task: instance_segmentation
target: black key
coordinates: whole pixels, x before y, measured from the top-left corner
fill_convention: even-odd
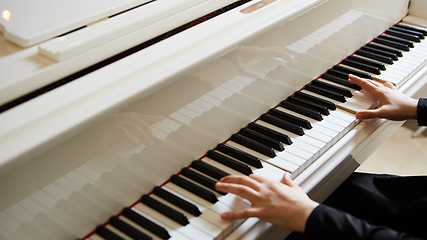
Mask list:
[[[425,39],[424,34],[420,32],[410,30],[402,28],[396,26],[392,26],[391,28],[390,26],[390,30],[394,30],[393,31],[405,33],[410,35],[414,35],[418,37],[420,39]]]
[[[213,167],[207,164],[200,161],[195,160],[194,162],[193,160],[191,167],[213,178],[219,180],[224,177],[229,175],[231,175],[219,169]]]
[[[177,175],[173,175],[171,178],[171,182],[192,193],[212,203],[216,203],[218,200],[215,194],[214,193],[183,178]]]
[[[141,203],[142,203],[157,211],[165,216],[178,223],[184,226],[188,224],[189,222],[185,214],[181,213],[170,207],[145,194],[141,197]]]
[[[278,127],[286,130],[301,136],[304,135],[304,132],[302,127],[285,121],[271,115],[267,114],[263,114],[260,119],[262,120]]]
[[[210,178],[196,172],[192,170],[187,168],[183,168],[181,171],[181,174],[186,177],[208,188],[221,194],[221,195],[225,195],[228,193],[221,192],[216,190],[215,187],[216,181]]]
[[[282,101],[280,105],[282,107],[295,112],[299,113],[303,115],[319,121],[323,120],[322,116],[321,116],[320,112],[316,111],[306,108],[302,107],[290,102],[286,101]]]
[[[371,43],[367,43],[366,46],[372,48],[387,52],[395,54],[399,57],[402,57],[403,55],[401,51],[396,49],[394,49],[384,46],[376,44]]]
[[[390,41],[397,43],[403,44],[408,46],[410,48],[414,48],[414,45],[412,41],[410,41],[395,37],[383,34],[382,34],[378,36],[378,38]]]
[[[249,123],[247,127],[252,130],[260,133],[271,138],[281,142],[285,144],[290,145],[292,144],[290,137],[282,133],[278,132],[274,130],[258,124],[256,123]]]
[[[344,73],[346,72],[339,71],[335,69],[328,69],[325,74],[327,74],[343,80],[346,82],[348,82],[348,73]]]
[[[108,240],[123,240],[123,238],[119,236],[115,233],[110,230],[104,226],[102,225],[98,225],[96,229],[96,233],[100,236]]]
[[[421,40],[417,35],[413,35],[406,33],[404,33],[399,31],[389,30],[391,29],[387,30],[386,31],[385,33],[389,35],[399,37],[410,41],[419,42],[417,43],[421,42]]]
[[[277,150],[282,151],[284,150],[284,147],[282,143],[281,142],[266,136],[262,134],[247,128],[242,128],[239,133],[239,134],[244,136],[253,140],[269,147]]]
[[[389,57],[386,57],[381,55],[366,51],[362,50],[358,50],[354,53],[356,54],[367,58],[373,59],[384,63],[390,64],[394,64],[393,59]]]
[[[327,107],[323,106],[319,104],[316,104],[307,100],[302,99],[294,96],[290,96],[287,100],[288,101],[301,106],[304,107],[317,111],[324,115],[328,115],[330,114]]]
[[[375,38],[373,41],[373,42],[387,46],[395,48],[400,50],[409,51],[410,49],[408,45],[403,44],[399,43],[384,39],[379,38]]]
[[[306,90],[329,98],[332,99],[336,100],[340,102],[346,102],[345,96],[343,94],[332,91],[324,88],[320,86],[317,86],[313,84],[308,84],[303,88]]]
[[[252,155],[247,153],[231,147],[221,143],[219,145],[218,143],[216,150],[217,150],[232,157],[250,165],[257,168],[263,168],[262,163],[260,159]]]
[[[317,80],[313,80],[311,84],[312,85],[325,89],[341,94],[347,97],[351,97],[353,96],[351,91],[349,89],[341,87],[331,84],[321,81]]]
[[[277,155],[275,153],[273,149],[274,148],[269,147],[265,145],[243,136],[239,134],[233,134],[231,138],[231,140],[253,150],[270,157],[273,158]]]
[[[326,100],[304,93],[297,91],[299,92],[295,92],[293,96],[297,98],[298,98],[312,102],[315,104],[318,104],[326,107],[331,110],[335,110],[336,108],[335,104],[333,102]]]
[[[120,219],[115,216],[112,216],[109,220],[110,224],[128,236],[134,239],[149,240],[155,239],[153,237],[149,236],[133,227],[127,223]]]
[[[381,70],[386,70],[386,69],[385,65],[376,61],[374,61],[363,58],[357,56],[349,55],[347,59],[358,62],[375,67]]]
[[[352,74],[362,78],[371,79],[372,79],[372,76],[370,74],[355,70],[339,65],[336,65],[332,68],[338,71],[346,73],[347,75],[348,76],[348,74]],[[347,80],[348,78],[347,76]]]
[[[247,165],[237,161],[224,155],[219,153],[212,150],[209,150],[207,153],[207,157],[208,157],[218,162],[235,170],[246,175],[249,175],[253,173],[250,167]]]
[[[343,103],[346,102],[344,95],[340,94],[324,89],[318,87],[313,85],[306,85],[304,89],[317,94],[333,99]]]
[[[398,60],[398,55],[391,52],[384,51],[379,49],[371,48],[373,47],[364,46],[360,49],[363,51],[365,51],[374,54],[389,58],[391,58],[391,60],[396,61]]]
[[[156,186],[153,190],[153,194],[154,194],[167,201],[185,211],[186,211],[195,216],[199,216],[201,213],[198,207],[195,205],[171,193],[160,187]]]
[[[285,121],[289,122],[307,129],[311,129],[312,127],[310,121],[292,115],[285,112],[281,111],[277,109],[271,108],[268,113],[271,115],[281,119]]]
[[[153,222],[152,221],[137,213],[130,209],[130,208],[127,207],[123,209],[122,214],[127,218],[140,226],[145,229],[149,231],[163,239],[168,239],[171,237],[166,229]]]
[[[425,30],[416,28],[409,26],[401,24],[397,23],[399,24],[395,24],[394,26],[397,27],[413,31],[421,33],[425,36],[427,36],[427,31]]]
[[[375,74],[380,75],[381,73],[378,67],[373,67],[369,65],[362,63],[347,59],[343,59],[342,62],[342,64],[356,68],[367,72]]]
[[[125,207],[122,212],[123,216],[124,216],[140,226],[145,229],[149,231],[163,239],[168,239],[171,237],[166,229],[153,222],[152,221],[137,213],[130,209],[131,208]]]

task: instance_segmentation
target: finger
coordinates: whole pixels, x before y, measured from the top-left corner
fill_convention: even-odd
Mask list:
[[[254,208],[248,208],[246,209],[245,209],[234,211],[223,213],[220,215],[223,220],[230,220],[244,219],[252,217],[258,217],[259,213],[259,210]]]
[[[260,175],[255,174],[251,174],[250,176],[249,174],[249,178],[251,178],[255,180],[260,183],[267,182],[265,181],[269,181],[269,179]]]
[[[280,181],[284,184],[289,186],[290,187],[295,188],[293,187],[298,187],[298,185],[294,183],[291,177],[291,174],[288,172],[286,172],[283,176],[282,180]]]
[[[374,80],[368,79],[366,79],[367,82],[375,86],[376,87],[382,87],[383,84]]]
[[[257,181],[246,176],[234,175],[230,175],[220,179],[220,182],[227,183],[241,184],[249,187],[255,190],[255,191],[259,191],[260,187],[260,185]]]
[[[215,185],[215,189],[219,191],[224,192],[231,193],[244,198],[250,201],[251,203],[256,201],[259,196],[258,192],[251,188],[247,186],[239,184],[229,183],[217,182]]]
[[[358,85],[364,90],[366,91],[376,98],[378,98],[377,94],[378,92],[378,87],[379,87],[376,82],[361,78],[351,74],[349,74],[349,79],[348,79],[350,83]]]
[[[382,113],[381,108],[377,109],[367,110],[363,110],[356,113],[356,115],[355,115],[357,119],[365,119],[380,118],[384,117]]]
[[[384,85],[384,86],[389,88],[395,90],[397,89],[393,84],[389,82],[385,82]]]

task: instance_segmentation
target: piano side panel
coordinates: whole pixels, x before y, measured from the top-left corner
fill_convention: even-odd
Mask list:
[[[419,18],[427,19],[427,10],[426,12],[427,6],[427,2],[422,0],[411,0],[410,3],[409,7],[408,14]]]
[[[137,200],[142,193],[149,192],[153,187],[166,181],[170,176],[200,157],[219,142],[226,140],[229,136],[336,63],[393,23],[393,19],[381,18],[368,14],[361,10],[371,11],[376,6],[360,4],[356,1],[331,0],[301,15],[250,41],[233,51],[191,71],[150,95],[142,97],[129,104],[121,106],[120,110],[93,124],[87,129],[0,176],[0,236],[6,239],[69,239],[86,236],[98,224],[104,223],[109,217]],[[364,32],[359,36],[352,35],[357,30]],[[396,10],[392,13],[398,15],[401,11]],[[317,34],[325,30],[326,34]]]

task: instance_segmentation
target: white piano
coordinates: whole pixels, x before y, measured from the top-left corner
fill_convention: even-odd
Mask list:
[[[248,174],[252,172],[279,180],[285,171],[291,172],[294,179],[313,199],[321,202],[403,123],[378,119],[359,122],[354,117],[354,111],[377,106],[376,102],[343,82],[343,76],[350,72],[382,81],[391,81],[405,94],[415,97],[425,96],[427,43],[423,36],[427,26],[427,2],[422,0],[265,0],[261,1],[207,0],[105,1],[100,5],[81,1],[89,10],[82,10],[77,1],[50,6],[50,1],[39,0],[33,7],[18,1],[4,0],[0,5],[0,107],[0,239],[253,239],[284,239],[288,231],[256,219],[226,223],[218,217],[221,212],[248,206],[248,202],[230,194],[223,195],[209,188],[223,174]]]

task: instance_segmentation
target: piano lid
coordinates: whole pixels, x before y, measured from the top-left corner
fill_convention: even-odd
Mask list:
[[[152,1],[148,0],[75,0],[71,1],[61,0],[56,1],[42,0],[31,1],[19,0],[4,0],[0,2],[0,10],[2,14],[0,21],[0,29],[6,39],[24,47],[30,46],[81,27],[91,23],[118,13],[128,9]]]

